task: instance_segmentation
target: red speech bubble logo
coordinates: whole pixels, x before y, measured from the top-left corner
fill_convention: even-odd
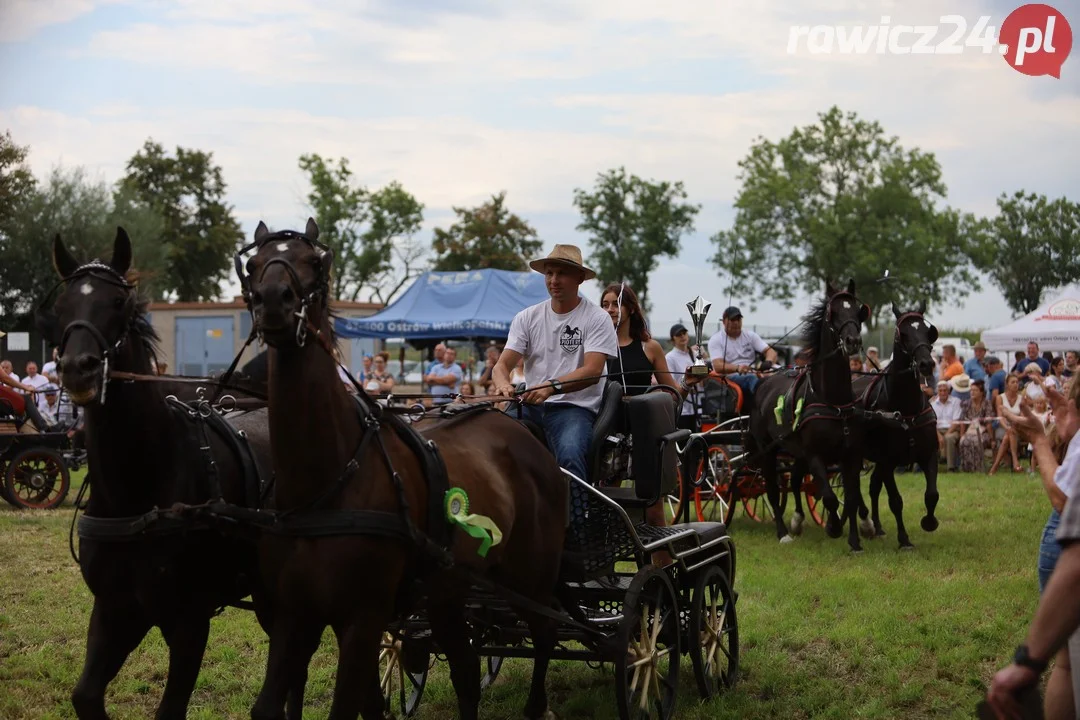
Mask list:
[[[1060,80],[1060,68],[1070,54],[1072,45],[1072,33],[1070,25],[1064,15],[1051,6],[1043,4],[1028,4],[1015,9],[1003,22],[999,35],[999,39],[1006,62],[1018,72],[1031,76],[1049,75]]]

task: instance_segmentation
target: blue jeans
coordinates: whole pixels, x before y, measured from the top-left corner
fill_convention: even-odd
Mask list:
[[[1060,521],[1060,515],[1056,510],[1052,510],[1051,514],[1045,526],[1041,540],[1038,564],[1039,585],[1040,595],[1043,592],[1055,567],[1061,553],[1061,547],[1056,538],[1056,534]]]
[[[542,405],[522,405],[522,417],[536,423],[543,428],[548,444],[561,467],[587,482],[587,456],[592,433],[592,427],[596,419],[596,413],[576,405],[546,403]]]
[[[756,374],[750,373],[746,374],[738,374],[728,375],[727,378],[737,384],[744,391],[744,398],[748,398],[750,394],[752,394],[760,380]],[[748,408],[744,407],[745,412]]]

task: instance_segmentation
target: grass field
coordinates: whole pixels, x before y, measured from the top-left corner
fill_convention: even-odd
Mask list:
[[[732,528],[739,555],[737,588],[742,657],[740,682],[732,691],[705,705],[698,701],[688,658],[684,658],[677,718],[970,718],[988,680],[1020,642],[1037,602],[1036,560],[1039,537],[1050,506],[1037,480],[1007,473],[994,477],[954,474],[941,476],[940,529],[931,535],[920,531],[922,476],[900,475],[915,552],[898,552],[891,515],[885,512],[886,539],[868,542],[862,556],[850,556],[845,539],[830,540],[812,523],[797,543],[779,546],[771,526],[759,525],[738,514]],[[67,550],[70,502],[61,512],[31,513],[0,509],[0,718],[73,718],[68,696],[80,672],[91,599]],[[268,644],[250,613],[231,608],[213,621],[210,641],[189,718],[246,718],[259,689]],[[167,651],[159,634],[153,630],[110,687],[109,708],[115,718],[149,718],[160,697],[167,668]],[[612,671],[554,662],[548,684],[552,707],[562,718],[615,718]],[[528,686],[529,661],[510,659],[480,705],[482,718],[519,718]],[[323,719],[328,711],[335,667],[333,635],[328,632],[311,666],[306,717]],[[436,664],[418,716],[423,720],[457,716],[445,665]]]

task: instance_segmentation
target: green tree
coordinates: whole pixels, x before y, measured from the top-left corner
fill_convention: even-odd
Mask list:
[[[81,260],[106,259],[110,256],[117,226],[123,226],[130,234],[141,289],[151,298],[160,299],[167,260],[160,238],[165,226],[164,219],[153,209],[122,188],[113,195],[104,181],[91,181],[82,168],[67,170],[58,167],[29,197],[23,199],[7,219],[5,230],[0,236],[0,314],[7,323],[27,314],[42,300],[58,279],[51,263],[51,239],[59,233],[75,257]]]
[[[661,257],[676,257],[680,251],[682,234],[693,232],[695,218],[701,206],[683,202],[687,196],[682,183],[644,181],[621,168],[598,175],[593,192],[575,188],[573,202],[583,217],[577,229],[589,234],[588,241],[592,250],[591,261],[602,284],[626,280],[635,291],[645,312],[649,313],[648,290],[649,274],[655,269]]]
[[[506,191],[502,191],[476,208],[452,208],[458,219],[447,229],[435,228],[432,246],[435,256],[432,269],[443,271],[460,271],[490,268],[514,271],[527,271],[529,259],[543,247],[535,229],[519,216],[510,212],[505,206]]]
[[[211,153],[177,147],[175,156],[169,156],[161,145],[148,138],[143,147],[128,161],[126,175],[120,183],[124,191],[153,208],[164,218],[165,226],[160,238],[166,249],[169,270],[160,278],[164,290],[180,301],[213,300],[219,295],[221,282],[229,277],[233,254],[243,239],[241,228],[230,206],[225,203],[226,186],[221,168],[214,164]]]
[[[361,186],[353,186],[353,174],[345,158],[330,162],[316,154],[300,156],[299,166],[308,176],[310,186],[308,203],[320,228],[320,240],[328,245],[335,255],[332,292],[336,298],[357,300],[365,288],[381,302],[389,302],[406,281],[417,274],[422,250],[412,238],[422,223],[424,206],[396,181],[373,192]]]
[[[1080,206],[1062,197],[1051,201],[1042,195],[1019,191],[1010,197],[1003,193],[997,200],[998,215],[980,222],[984,251],[977,257],[977,265],[1001,291],[1010,308],[1021,315],[1037,310],[1046,290],[1080,281]]]
[[[976,218],[937,205],[947,195],[939,164],[932,154],[900,147],[897,137],[886,137],[879,123],[867,122],[834,107],[819,116],[818,124],[796,129],[777,143],[760,137],[740,164],[742,186],[735,202],[736,216],[733,227],[712,237],[718,251],[711,262],[729,278],[728,292],[753,302],[768,297],[788,306],[800,290],[817,296],[827,282],[855,277],[859,296],[874,309],[870,325],[887,314],[892,301],[903,304],[954,302],[979,286],[972,259],[980,253]],[[874,283],[887,269],[894,282]]]
[[[0,135],[0,237],[2,237],[6,224],[22,203],[31,196],[36,186],[35,178],[25,161],[29,151],[28,147],[15,145],[9,130]]]

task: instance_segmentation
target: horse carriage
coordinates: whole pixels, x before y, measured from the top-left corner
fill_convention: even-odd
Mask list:
[[[677,407],[664,392],[624,398],[619,382],[607,382],[589,447],[590,476],[602,481],[592,485],[564,470],[570,489],[570,506],[560,579],[557,645],[551,658],[613,665],[615,674],[617,707],[621,718],[672,718],[682,657],[689,654],[699,694],[705,700],[734,685],[738,676],[739,651],[735,593],[736,551],[724,524],[716,522],[679,523],[658,528],[634,517],[662,499],[664,490],[678,482],[679,443],[688,443],[691,431],[674,429]],[[415,615],[389,630],[384,638],[380,674],[387,712],[395,710],[407,717],[414,715],[424,691],[431,658],[439,652],[423,615]],[[467,616],[471,641],[484,658],[486,671],[481,686],[487,688],[497,675],[505,657],[534,657],[529,630],[511,606],[505,589],[476,584],[471,592]],[[661,569],[652,564],[651,554],[666,550],[675,562]]]
[[[18,416],[7,402],[0,402],[0,496],[14,507],[26,509],[54,509],[62,504],[70,488],[70,471],[79,469],[83,456],[74,450],[71,440],[65,431],[48,431],[36,433],[19,433],[19,425],[27,421]]]

